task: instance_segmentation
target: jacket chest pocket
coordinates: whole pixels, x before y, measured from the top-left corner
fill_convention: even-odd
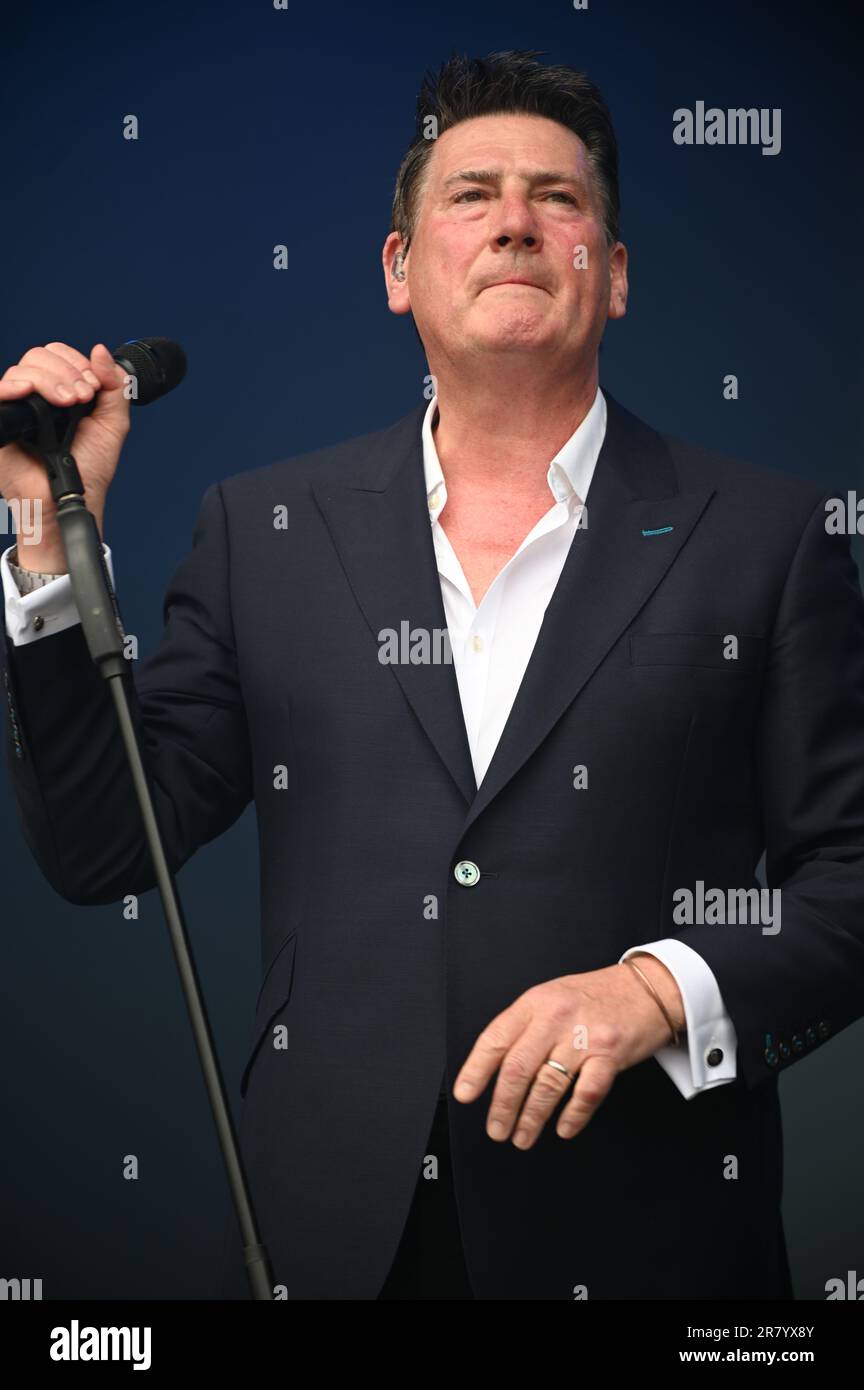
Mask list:
[[[629,656],[631,666],[647,666],[686,667],[728,672],[732,674],[759,673],[764,667],[766,656],[766,639],[762,636],[732,632],[718,633],[690,632],[636,632],[629,635]]]
[[[252,1045],[241,1077],[240,1096],[245,1097],[252,1068],[261,1050],[268,1042],[272,1046],[274,1042],[273,1029],[281,1022],[280,1016],[290,1001],[293,985],[297,935],[298,927],[293,927],[278,949],[265,974],[257,1001]]]

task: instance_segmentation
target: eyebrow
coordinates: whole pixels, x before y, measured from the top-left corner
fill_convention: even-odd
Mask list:
[[[521,172],[518,176],[532,186],[549,183],[568,183],[582,190],[583,186],[582,181],[572,173],[550,170],[543,170],[531,173]],[[479,170],[459,170],[448,176],[443,183],[444,188],[456,182],[499,183],[503,172],[499,169],[481,169]]]

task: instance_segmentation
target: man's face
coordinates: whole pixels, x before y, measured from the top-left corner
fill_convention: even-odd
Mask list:
[[[569,129],[544,117],[516,113],[477,117],[454,126],[436,140],[426,170],[413,237],[403,263],[404,281],[392,278],[393,259],[401,244],[396,232],[388,236],[383,255],[390,308],[396,313],[412,312],[429,358],[464,359],[489,354],[530,354],[547,362],[593,360],[608,317],[622,317],[627,303],[626,250],[620,242],[608,248],[603,230],[600,204],[585,146]],[[516,277],[530,283],[503,283]]]

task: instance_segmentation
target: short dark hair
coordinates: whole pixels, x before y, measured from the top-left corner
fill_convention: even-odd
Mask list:
[[[618,183],[618,150],[611,115],[599,90],[582,71],[568,66],[537,63],[538,50],[520,51],[510,50],[472,59],[454,52],[436,74],[427,71],[417,97],[416,135],[403,159],[397,174],[390,227],[401,235],[406,253],[415,227],[424,174],[434,143],[427,135],[430,116],[435,118],[435,138],[456,124],[478,116],[510,112],[541,115],[573,130],[585,146],[600,198],[605,235],[610,247],[619,239],[620,197]]]

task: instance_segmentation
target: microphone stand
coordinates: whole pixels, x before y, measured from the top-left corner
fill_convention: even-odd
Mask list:
[[[131,671],[123,653],[124,631],[94,518],[82,499],[85,489],[69,446],[81,417],[89,411],[89,402],[66,409],[55,408],[41,397],[30,398],[37,415],[35,438],[20,439],[21,446],[41,460],[47,469],[73,591],[89,651],[112,696],[154,866],[163,907],[241,1233],[246,1268],[254,1300],[273,1300],[273,1277],[266,1248],[261,1241],[246,1176],[178,895],[166,858],[131,713],[127,684]]]

